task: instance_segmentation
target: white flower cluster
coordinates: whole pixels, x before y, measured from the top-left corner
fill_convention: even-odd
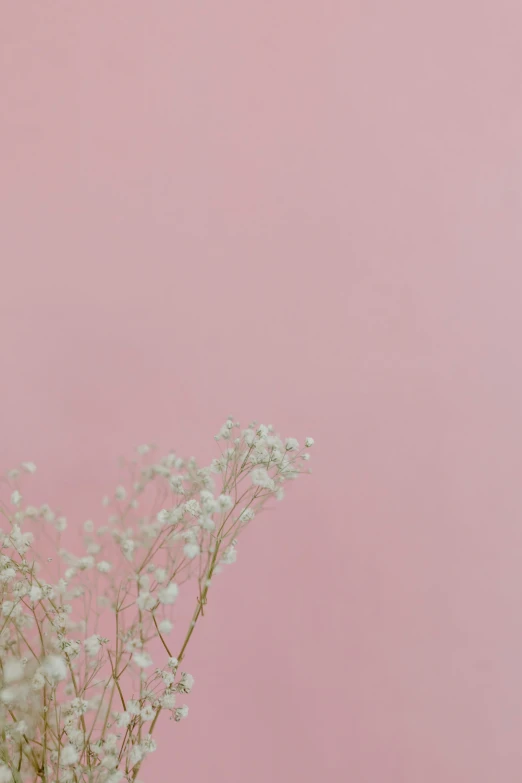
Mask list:
[[[153,733],[160,714],[167,712],[176,723],[188,716],[188,706],[177,699],[191,692],[195,678],[179,669],[197,622],[203,616],[214,576],[236,560],[238,536],[272,498],[283,499],[285,483],[303,473],[313,439],[306,438],[303,449],[295,438],[280,439],[271,426],[251,424],[244,430],[230,416],[215,437],[226,446],[208,467],[199,467],[194,458],[185,461],[173,452],[155,460],[153,444],[139,446],[136,458],[124,464],[128,476],[101,502],[108,516],[100,525],[89,519],[83,523],[83,552],[77,553],[77,539],[67,527],[66,518],[46,504],[36,506],[25,503],[24,477],[37,469],[30,461],[8,472],[9,500],[1,506],[5,520],[0,535],[0,783],[34,781],[48,783],[114,783],[135,781],[144,758],[156,749]],[[178,602],[191,599],[186,584],[192,584],[197,594],[190,624],[186,628],[174,623]]]

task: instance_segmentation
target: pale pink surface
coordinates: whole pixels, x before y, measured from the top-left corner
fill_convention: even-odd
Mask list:
[[[208,459],[215,454],[211,437],[229,413],[274,424],[284,435],[316,437],[314,474],[293,486],[289,499],[244,536],[237,564],[220,578],[208,615],[196,634],[187,666],[196,678],[189,721],[163,725],[145,780],[242,783],[340,781],[355,783],[516,783],[522,765],[522,686],[521,351],[521,4],[514,0],[384,0],[368,3],[323,0],[110,2],[21,0],[2,4],[3,117],[2,256],[2,470],[24,458],[39,464],[35,487],[77,524],[98,513],[100,496],[114,484],[116,458],[147,438]]]

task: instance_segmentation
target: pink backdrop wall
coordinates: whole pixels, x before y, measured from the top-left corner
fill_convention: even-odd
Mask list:
[[[60,504],[74,525],[98,513],[100,497],[114,484],[116,458],[146,439],[207,459],[214,455],[212,436],[229,412],[245,423],[255,417],[288,435],[316,437],[314,475],[295,485],[289,499],[244,537],[237,564],[221,578],[212,608],[193,643],[189,669],[197,679],[188,722],[164,725],[146,780],[242,783],[340,781],[355,783],[516,783],[522,768],[522,679],[521,358],[522,12],[519,0],[378,0],[160,1],[2,1],[1,369],[2,383],[1,469],[28,458],[40,465],[35,482],[42,500]]]

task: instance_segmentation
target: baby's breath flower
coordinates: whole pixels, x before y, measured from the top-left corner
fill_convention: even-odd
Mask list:
[[[253,470],[251,474],[251,480],[253,484],[262,487],[270,489],[274,489],[274,481],[269,475],[265,468],[259,467]]]
[[[0,783],[13,783],[13,776],[9,767],[4,763],[0,761]]]
[[[201,508],[197,500],[191,499],[184,504],[185,510],[195,517],[199,516],[201,512]]]
[[[33,585],[30,589],[29,594],[29,600],[34,604],[41,600],[43,596],[43,592],[41,588],[37,585]]]
[[[231,564],[235,562],[237,558],[237,551],[232,543],[224,552],[221,562],[225,564]]]
[[[193,676],[189,674],[184,672],[178,685],[178,689],[180,693],[184,693],[189,694],[194,684],[194,680]]]
[[[148,592],[144,591],[137,597],[136,602],[137,606],[143,611],[147,611],[152,609],[155,605],[157,601],[153,595]]]
[[[162,588],[158,591],[158,598],[161,604],[173,604],[178,596],[179,590],[178,586],[175,582],[170,582],[166,587]]]
[[[245,508],[241,513],[239,517],[239,520],[244,523],[245,523],[252,520],[255,516],[255,512],[250,508]]]
[[[136,651],[133,655],[133,659],[136,664],[139,668],[146,668],[152,665],[153,662],[151,656],[145,651]]]
[[[32,679],[31,687],[35,690],[41,690],[45,685],[45,678],[42,672],[39,671],[35,673]]]
[[[3,676],[4,682],[8,684],[21,680],[24,674],[24,667],[20,660],[14,659],[8,659],[5,663],[3,669]]]
[[[69,744],[65,746],[62,750],[60,757],[60,763],[65,766],[75,764],[78,760],[79,756],[77,751],[74,746]]]
[[[146,705],[141,711],[140,715],[143,721],[148,721],[152,720],[155,716],[155,712],[151,705]]]
[[[171,693],[165,693],[160,699],[160,704],[163,709],[171,710],[175,707],[176,699],[175,694]]]
[[[142,750],[139,745],[134,745],[131,750],[129,754],[129,762],[132,767],[142,760],[144,755]]]
[[[56,683],[65,679],[67,675],[67,666],[63,658],[57,655],[49,655],[44,660],[42,666],[42,670],[44,674],[51,683]]]
[[[190,541],[185,544],[184,549],[183,548],[184,553],[188,559],[193,559],[200,553],[200,549],[199,545],[195,542],[190,542]]]
[[[237,558],[237,536],[262,510],[266,499],[284,497],[283,482],[299,477],[310,454],[302,454],[296,438],[281,439],[272,426],[251,422],[245,430],[229,415],[215,439],[226,441],[220,455],[203,468],[194,457],[184,460],[172,450],[154,460],[143,459],[153,448],[152,444],[142,445],[130,463],[122,460],[121,467],[129,470],[130,479],[105,496],[102,504],[110,509],[102,526],[89,519],[83,523],[82,550],[74,554],[60,546],[58,534],[66,528],[66,519],[47,505],[24,507],[16,481],[22,472],[34,473],[34,463],[26,462],[6,475],[12,485],[11,502],[15,507],[8,518],[7,532],[0,531],[0,675],[0,783],[16,783],[37,777],[58,783],[71,783],[93,775],[102,783],[122,783],[128,778],[137,781],[142,762],[157,746],[145,730],[166,709],[177,723],[188,715],[188,705],[177,706],[176,694],[190,694],[195,680],[189,673],[178,675],[179,661],[169,654],[166,637],[172,630],[180,583],[192,580],[197,593],[196,609],[182,645],[183,654],[218,574]],[[36,538],[43,527],[56,544],[50,557]],[[26,737],[37,738],[36,754],[20,748]],[[122,711],[112,712],[113,698],[121,702]],[[50,579],[45,564],[50,562],[57,579]],[[97,634],[104,627],[113,629],[108,638]],[[307,437],[303,443],[307,449],[315,442]],[[12,714],[2,723],[8,709]],[[83,717],[92,712],[92,720]]]
[[[183,719],[187,717],[189,710],[188,706],[186,705],[182,705],[182,706],[175,709],[175,713],[174,718],[176,722],[178,722]]]
[[[0,582],[4,582],[5,583],[10,581],[14,578],[16,577],[16,572],[14,568],[6,568],[1,571],[0,572]]]
[[[73,710],[75,715],[79,717],[79,716],[84,715],[87,711],[89,706],[88,701],[77,697],[71,702],[71,706]],[[69,731],[69,736],[71,739],[71,734]]]
[[[119,713],[116,722],[119,727],[123,728],[127,727],[130,723],[132,719],[131,714],[127,711],[126,711]]]
[[[173,625],[171,621],[167,619],[161,620],[158,624],[159,631],[163,634],[168,634],[172,631],[173,627]]]
[[[16,488],[11,495],[11,501],[15,506],[19,505],[22,499],[22,496],[18,490]]]
[[[84,644],[85,650],[88,656],[93,657],[97,656],[101,648],[100,636],[93,635],[84,640]]]

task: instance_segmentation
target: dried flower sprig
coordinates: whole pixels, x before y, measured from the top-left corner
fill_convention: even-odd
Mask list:
[[[215,438],[225,446],[208,467],[198,467],[195,459],[183,460],[173,452],[155,461],[153,446],[139,446],[137,459],[124,463],[129,479],[102,501],[110,513],[106,524],[97,527],[90,519],[83,526],[84,551],[80,556],[61,545],[68,521],[45,504],[38,507],[23,504],[22,478],[36,469],[30,461],[7,473],[11,504],[1,507],[6,524],[0,534],[0,783],[114,783],[135,781],[145,758],[157,748],[153,735],[159,716],[166,713],[176,722],[186,718],[189,709],[181,697],[193,690],[194,677],[181,669],[192,634],[204,612],[215,576],[237,558],[237,537],[272,498],[283,499],[285,483],[304,472],[313,438],[307,438],[302,449],[295,438],[282,439],[269,427],[252,422],[245,430],[229,416]],[[172,642],[174,610],[191,598],[191,586],[195,595],[194,609],[176,648]],[[44,554],[48,532],[53,551],[58,553],[58,562]]]

